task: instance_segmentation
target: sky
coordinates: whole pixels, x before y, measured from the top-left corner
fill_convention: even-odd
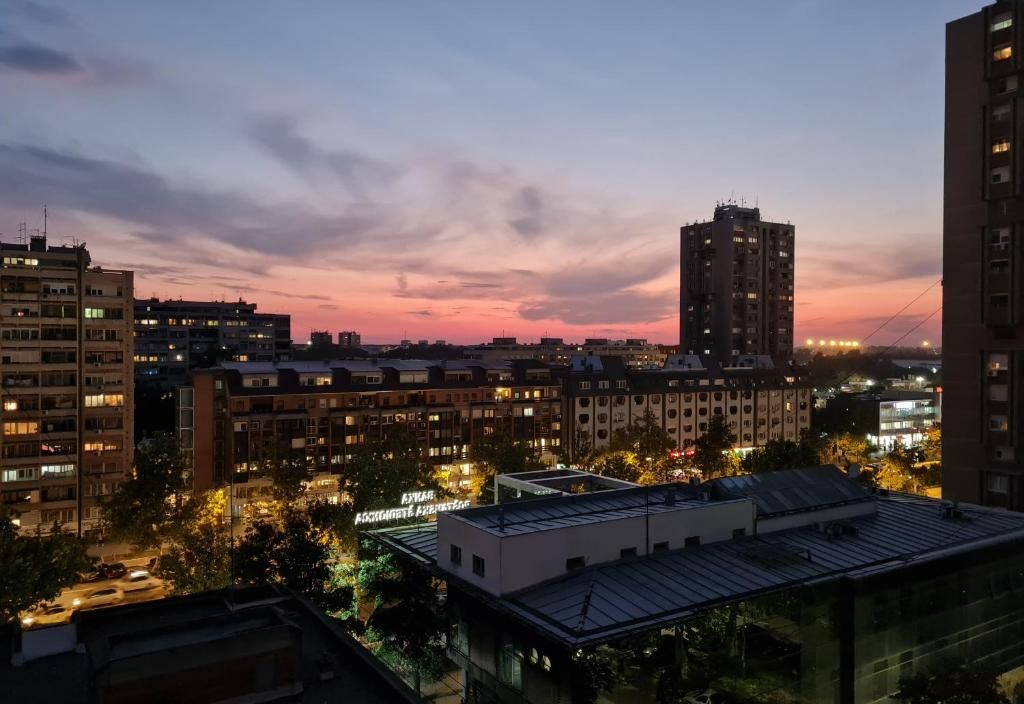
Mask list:
[[[978,0],[831,1],[783,0],[476,2],[199,1],[164,3],[99,0],[61,4],[0,0],[0,240],[18,242],[19,222],[40,229],[46,204],[50,243],[85,241],[97,265],[136,271],[136,298],[247,299],[266,311],[292,313],[294,339],[306,339],[310,329],[359,330],[367,343],[426,338],[473,344],[493,337],[643,337],[663,343],[678,343],[679,226],[711,217],[716,202],[729,199],[760,205],[763,218],[793,223],[796,231],[796,338],[857,339],[871,345],[939,339],[940,313],[906,334],[941,306],[941,286],[935,286],[879,332],[870,333],[941,277],[941,237],[944,23],[980,9]]]

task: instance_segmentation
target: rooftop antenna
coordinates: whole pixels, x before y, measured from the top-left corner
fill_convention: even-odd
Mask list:
[[[43,221],[43,225],[44,225],[42,233],[45,238],[47,234],[47,223],[48,213],[46,204],[44,204]]]

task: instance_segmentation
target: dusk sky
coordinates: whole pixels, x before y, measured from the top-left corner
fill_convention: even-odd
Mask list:
[[[710,218],[716,201],[734,197],[796,227],[796,337],[861,339],[941,276],[944,23],[980,9],[980,0],[613,2],[151,2],[94,0],[60,5],[0,0],[0,229],[4,241],[17,241],[19,222],[38,228],[47,203],[51,243],[84,239],[98,265],[136,270],[136,297],[245,298],[267,312],[291,312],[295,339],[306,339],[310,328],[358,329],[367,343],[426,337],[476,343],[497,336],[636,337],[678,342],[679,225]],[[869,343],[890,343],[942,304],[938,285]],[[905,341],[938,338],[939,315]]]

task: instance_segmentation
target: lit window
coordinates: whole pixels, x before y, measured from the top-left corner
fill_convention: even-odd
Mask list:
[[[1012,47],[1009,45],[1005,45],[995,49],[993,52],[993,60],[998,61],[1008,60],[1012,57],[1013,53]]]
[[[993,141],[992,146],[992,153],[997,154],[1007,152],[1010,150],[1010,140],[1005,138],[1001,138]]]
[[[5,436],[10,435],[25,435],[38,433],[38,423],[34,421],[28,421],[24,422],[5,422],[3,425],[3,433]]]
[[[1011,13],[1002,13],[992,18],[991,31],[995,32],[1012,27],[1013,22]]]
[[[3,406],[3,411],[14,411],[18,410],[18,402],[13,400],[7,400],[9,401],[4,401]]]

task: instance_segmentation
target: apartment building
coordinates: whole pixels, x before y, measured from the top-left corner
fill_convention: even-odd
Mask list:
[[[257,313],[257,304],[243,302],[167,300],[163,301],[153,298],[135,303],[135,375],[140,381],[153,382],[169,388],[187,383],[189,370],[200,365],[210,366],[220,359],[236,361],[270,362],[289,359],[291,354],[290,314]]]
[[[355,348],[357,349],[361,347],[361,335],[356,331],[339,331],[337,334],[337,343],[339,347],[348,349]],[[443,341],[437,341],[437,344],[444,344]]]
[[[910,447],[921,444],[929,430],[941,420],[941,393],[933,390],[912,390],[890,389],[876,393],[842,394],[828,400],[826,414],[836,419],[843,418],[851,432],[865,435],[871,444],[887,451],[899,446]]]
[[[1024,251],[1024,179],[1018,154],[1023,133],[1021,127],[1022,50],[1021,32],[1024,4],[1018,0],[1003,0],[946,25],[946,52],[943,259],[943,344],[945,412],[943,423],[943,496],[1024,511],[1024,346],[1024,297],[1021,274]]]
[[[736,449],[747,449],[764,445],[770,440],[798,440],[802,432],[809,428],[812,402],[811,388],[775,370],[766,357],[737,358],[737,366],[705,367],[696,355],[670,357],[663,368],[655,370],[629,370],[616,357],[574,357],[563,379],[565,443],[571,454],[579,447],[598,449],[608,446],[615,432],[627,428],[650,413],[658,424],[684,449],[692,445],[707,429],[710,418],[717,414],[725,417],[737,438]]]
[[[680,352],[724,363],[741,354],[769,355],[780,365],[793,357],[795,230],[792,224],[762,221],[759,209],[727,203],[716,206],[712,221],[684,225],[680,230]]]
[[[538,343],[519,343],[515,337],[494,337],[492,342],[465,348],[464,355],[467,359],[493,362],[516,359],[529,359],[557,366],[567,365],[573,356],[602,356],[622,358],[627,367],[638,369],[661,367],[668,354],[658,345],[650,343],[645,339],[637,338],[622,340],[613,340],[605,338],[587,338],[581,343],[566,343],[562,338],[542,337]]]
[[[542,461],[551,464],[561,443],[561,389],[546,365],[531,362],[493,363],[466,361],[378,360],[345,360],[326,362],[230,363],[194,372],[192,385],[179,391],[179,431],[184,447],[191,453],[194,484],[199,489],[227,482],[233,485],[235,513],[270,492],[270,481],[260,475],[259,466],[267,453],[283,447],[292,451],[293,458],[304,460],[310,471],[310,491],[337,498],[336,475],[344,471],[352,447],[403,429],[418,440],[424,460],[433,465],[453,489],[469,487],[471,473],[470,450],[473,442],[497,432],[528,443]]]
[[[0,244],[0,339],[3,432],[0,442],[0,494],[5,508],[15,511],[24,532],[56,524],[83,535],[99,529],[99,502],[116,489],[130,468],[133,454],[132,316],[133,306],[133,272],[94,268],[85,246],[48,246],[45,236],[32,236],[28,244]]]

